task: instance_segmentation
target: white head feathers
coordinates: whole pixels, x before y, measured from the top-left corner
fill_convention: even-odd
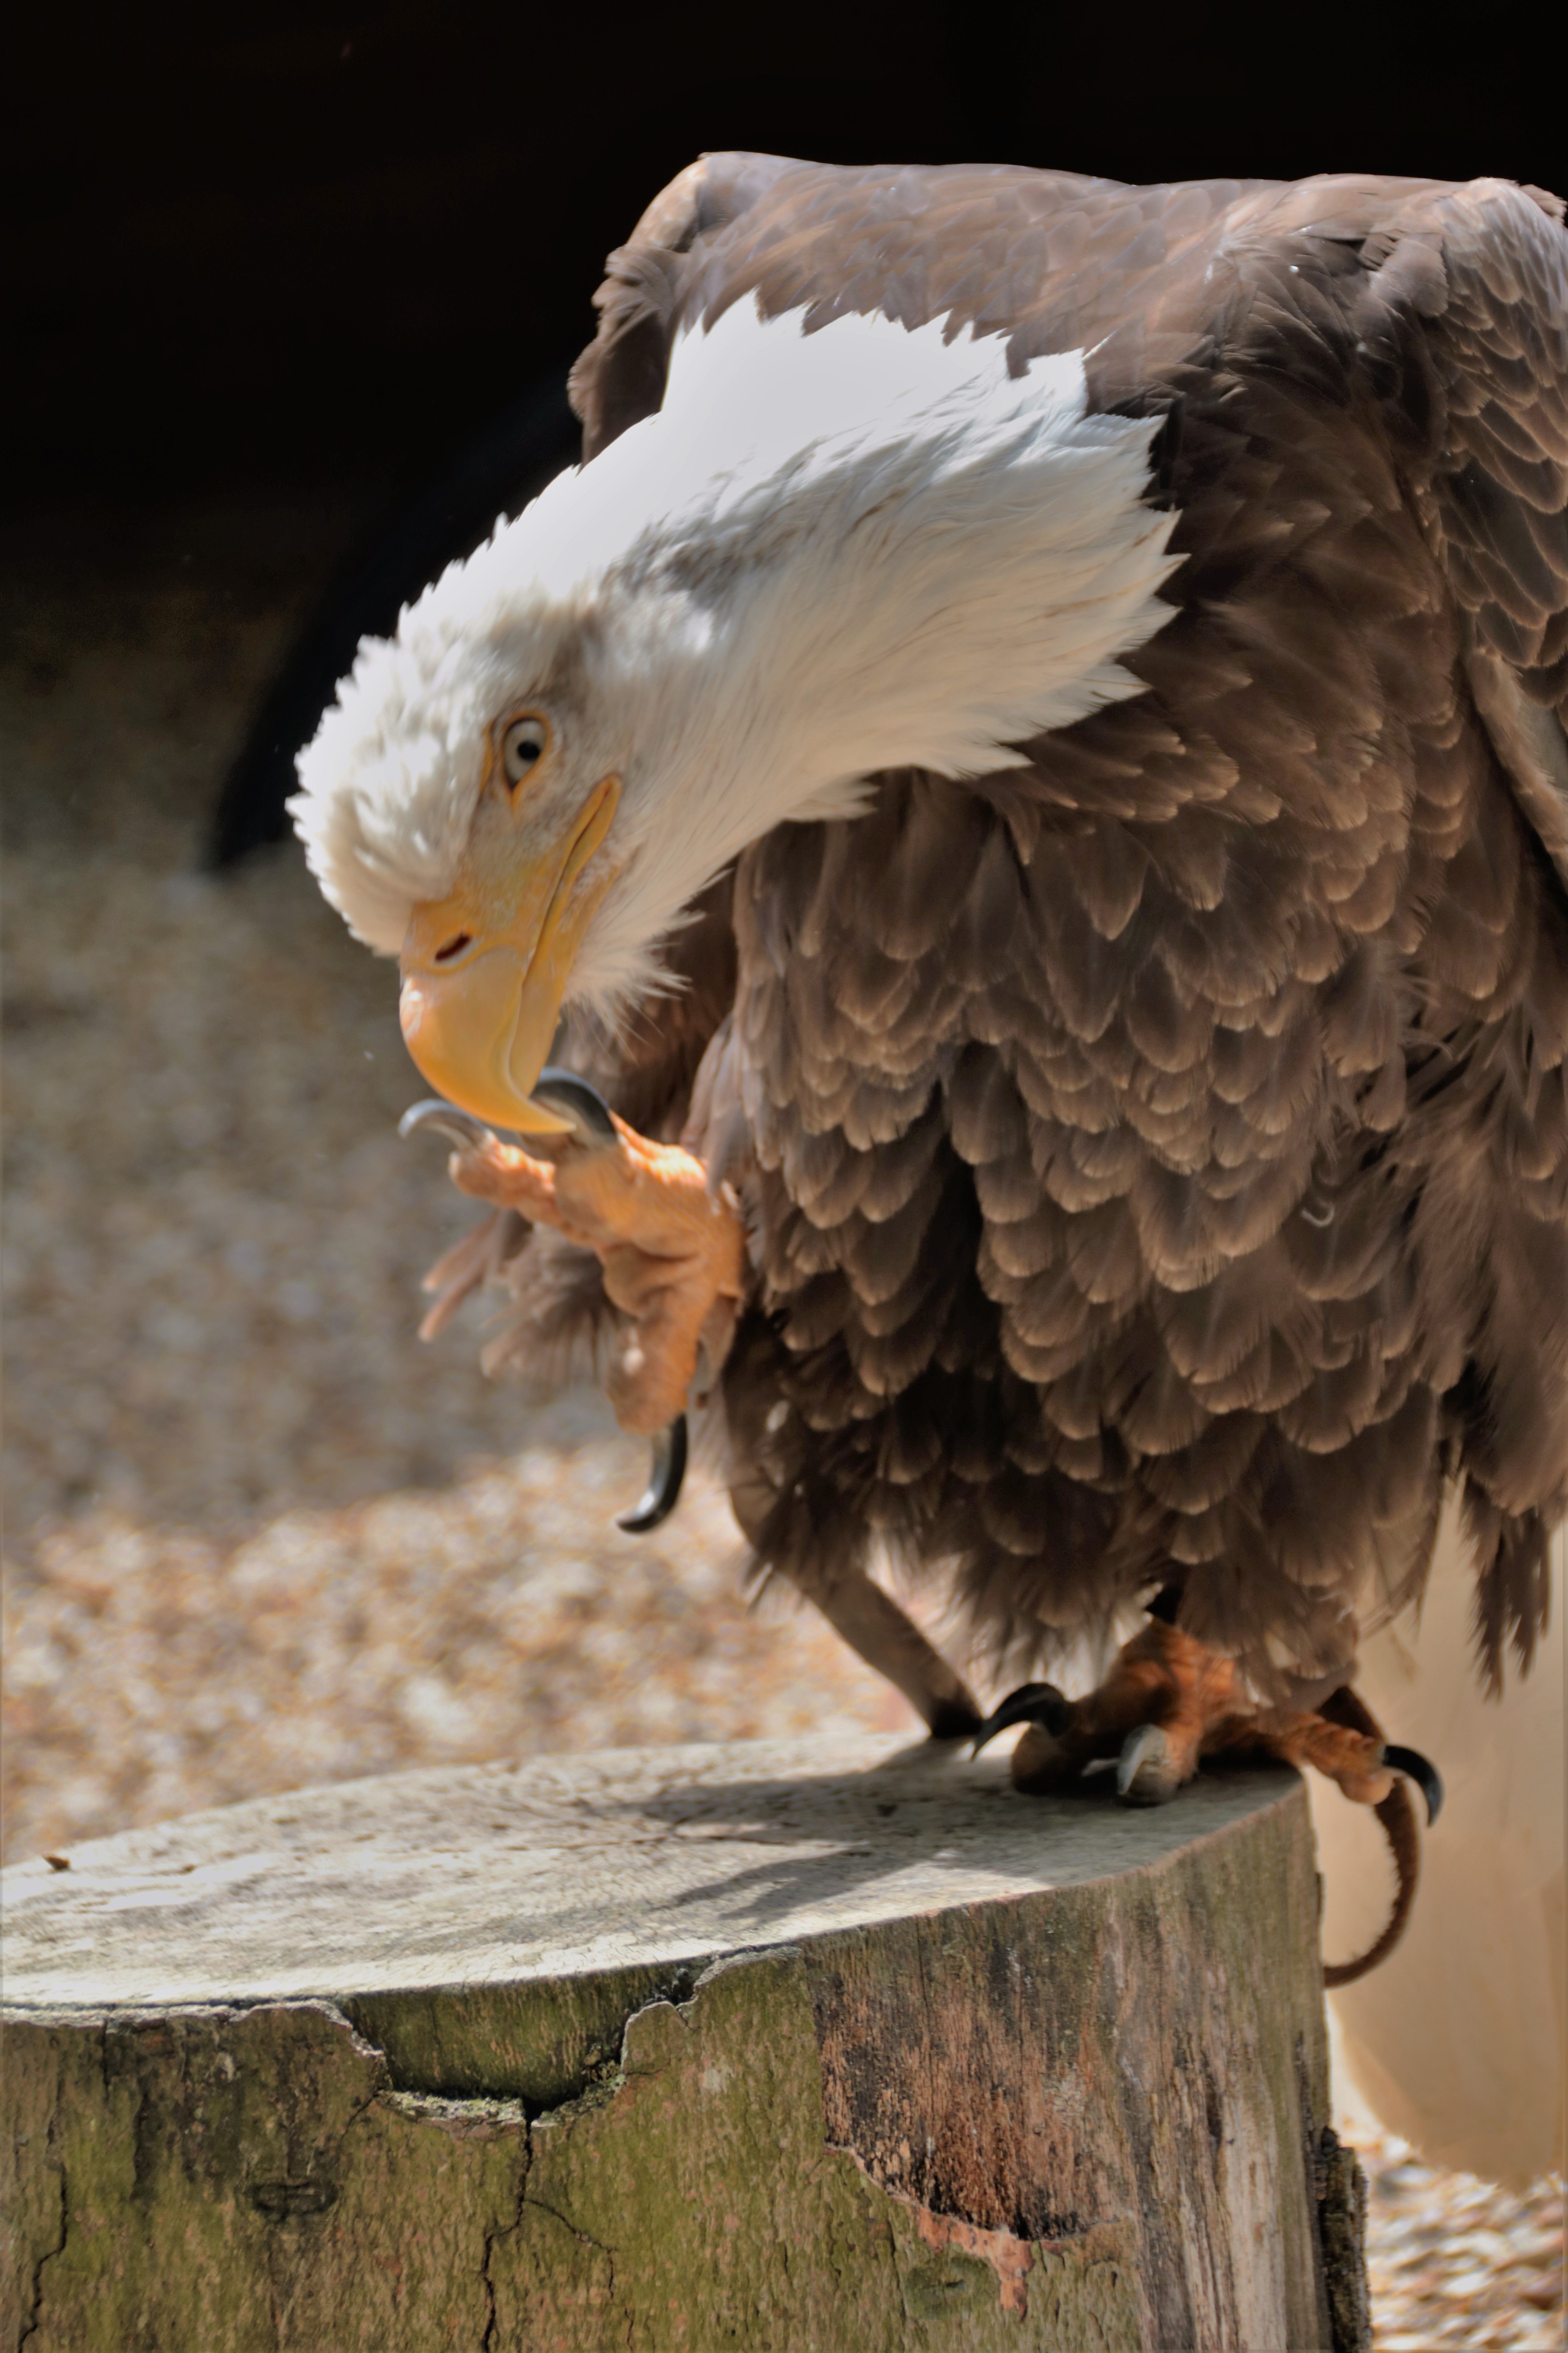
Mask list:
[[[624,783],[611,839],[618,871],[583,943],[570,993],[605,1007],[657,976],[657,945],[689,901],[740,849],[780,822],[854,812],[874,771],[910,765],[959,776],[1017,764],[1008,747],[1140,690],[1116,657],[1142,644],[1170,615],[1154,592],[1175,566],[1165,547],[1174,518],[1143,503],[1152,423],[1088,414],[1082,354],[1051,356],[1010,377],[1003,339],[945,338],[942,322],[911,332],[881,317],[847,316],[804,336],[798,312],[766,321],[742,302],[675,346],[664,408],[626,432],[588,468],[572,470],[405,610],[392,642],[368,640],[300,765],[301,790],[290,806],[324,893],[368,944],[395,954],[414,903],[448,889],[475,814],[487,729],[504,712],[532,698],[549,709],[584,793],[612,770]]]

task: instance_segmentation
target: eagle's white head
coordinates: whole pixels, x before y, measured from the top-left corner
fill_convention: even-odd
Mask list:
[[[848,315],[806,335],[798,311],[766,321],[744,302],[676,344],[664,407],[545,492],[404,611],[391,642],[368,640],[300,765],[301,790],[290,806],[321,889],[363,940],[402,959],[404,1032],[416,1064],[443,1094],[488,1121],[516,1128],[556,1124],[528,1105],[564,1000],[589,1001],[606,1015],[659,981],[658,948],[690,901],[739,850],[779,823],[855,813],[875,772],[911,765],[953,777],[1019,765],[1016,745],[1140,689],[1118,660],[1170,617],[1155,593],[1174,565],[1165,549],[1174,518],[1144,503],[1152,423],[1089,414],[1082,353],[1048,357],[1010,375],[1005,343]]]

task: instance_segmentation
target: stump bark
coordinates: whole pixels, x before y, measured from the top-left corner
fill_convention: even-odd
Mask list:
[[[1343,2353],[1367,2344],[1355,2173],[1330,2135],[1316,1883],[1305,1792],[1288,1773],[1205,1778],[1164,1810],[1128,1813],[1101,1788],[1057,1801],[1018,1798],[995,1762],[871,1739],[663,1749],[412,1774],[251,1803],[104,1841],[6,1873],[7,2353],[577,2353],[606,2348],[892,2353],[895,2348]]]

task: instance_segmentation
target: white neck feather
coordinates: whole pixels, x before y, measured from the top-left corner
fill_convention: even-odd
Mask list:
[[[949,776],[1019,765],[1012,746],[1142,690],[1119,660],[1171,617],[1159,596],[1174,517],[1144,503],[1152,422],[1089,415],[1082,354],[1008,375],[1001,339],[944,341],[941,322],[911,332],[880,317],[842,319],[803,337],[797,313],[763,322],[746,303],[676,346],[665,405],[589,466],[565,476],[402,617],[392,677],[365,677],[376,754],[372,776],[331,724],[361,702],[361,675],[387,668],[370,648],[302,764],[296,810],[327,893],[374,944],[395,946],[413,899],[437,894],[460,854],[478,789],[478,748],[463,758],[500,707],[551,667],[568,670],[592,751],[626,780],[615,831],[622,870],[583,943],[573,992],[606,1008],[655,978],[658,940],[722,864],[776,824],[848,813],[864,805],[865,777],[914,765]],[[389,733],[407,738],[410,757],[388,759]]]

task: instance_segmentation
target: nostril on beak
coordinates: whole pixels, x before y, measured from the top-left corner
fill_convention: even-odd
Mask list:
[[[471,943],[471,935],[464,931],[455,935],[436,952],[434,962],[446,963],[458,955]]]

